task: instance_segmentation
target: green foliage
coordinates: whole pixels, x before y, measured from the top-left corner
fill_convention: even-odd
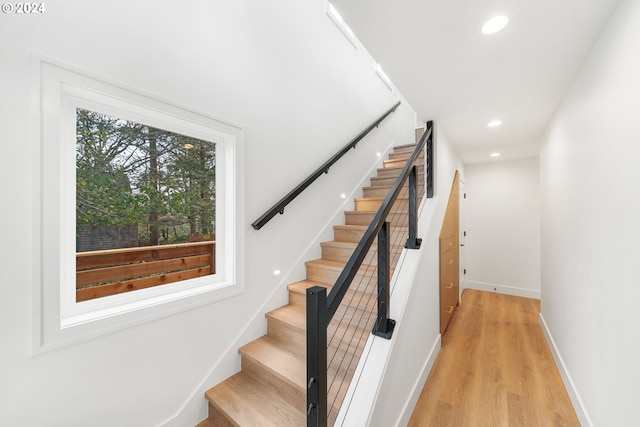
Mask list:
[[[120,226],[138,223],[141,240],[156,244],[153,240],[161,234],[164,239],[173,241],[186,240],[191,233],[215,233],[215,143],[197,139],[82,109],[77,109],[76,116],[76,223],[79,228],[86,224]]]
[[[110,225],[121,226],[137,223],[148,209],[148,199],[141,194],[133,194],[130,189],[122,186],[122,181],[125,176],[121,171],[112,173],[87,167],[87,165],[79,164],[76,170],[76,195],[77,201],[76,220],[78,225]]]

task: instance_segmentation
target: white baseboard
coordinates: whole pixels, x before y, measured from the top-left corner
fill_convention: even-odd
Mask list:
[[[472,289],[484,291],[493,292],[509,295],[528,298],[540,299],[540,290],[529,289],[510,286],[487,283],[465,280],[461,285],[462,288],[467,289]]]
[[[408,425],[409,421],[418,402],[422,391],[429,375],[432,369],[438,354],[441,347],[441,334],[438,335],[432,347],[429,355],[414,385],[413,390],[402,411],[399,418],[395,424],[396,427],[404,426]]]
[[[574,408],[582,427],[592,427],[593,425],[590,419],[578,392],[560,353],[541,312],[540,315],[540,325],[557,366]]]

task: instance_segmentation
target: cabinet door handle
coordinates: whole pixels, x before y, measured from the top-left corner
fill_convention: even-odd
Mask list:
[[[445,312],[447,313],[445,314],[451,314],[453,310],[454,306],[449,306],[449,310]]]
[[[446,289],[451,289],[453,286],[453,282],[450,282],[446,287]]]
[[[448,261],[447,264],[449,264],[449,265],[453,263],[455,261],[452,259]]]

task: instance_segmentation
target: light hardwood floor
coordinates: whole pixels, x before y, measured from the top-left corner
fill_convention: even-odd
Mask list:
[[[572,427],[580,425],[556,366],[545,340],[539,324],[539,300],[516,297],[472,290],[465,290],[460,304],[442,341],[442,347],[411,418],[408,427]]]

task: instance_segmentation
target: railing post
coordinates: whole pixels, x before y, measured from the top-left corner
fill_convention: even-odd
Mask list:
[[[417,166],[414,165],[409,174],[409,203],[408,226],[409,236],[405,245],[405,248],[412,249],[419,249],[421,244],[422,239],[416,237],[417,235]]]
[[[327,427],[327,306],[327,296],[326,287],[314,286],[306,290],[307,339],[307,427]]]
[[[395,325],[395,321],[388,318],[389,310],[389,295],[390,273],[390,226],[389,222],[384,222],[378,233],[378,298],[377,302],[378,308],[378,315],[372,331],[374,335],[390,339],[392,335]]]
[[[425,132],[428,132],[431,128],[432,132],[427,139],[425,146],[425,162],[426,198],[432,198],[434,194],[434,180],[433,171],[434,167],[433,158],[433,147],[434,135],[433,122],[429,121],[426,128]]]

